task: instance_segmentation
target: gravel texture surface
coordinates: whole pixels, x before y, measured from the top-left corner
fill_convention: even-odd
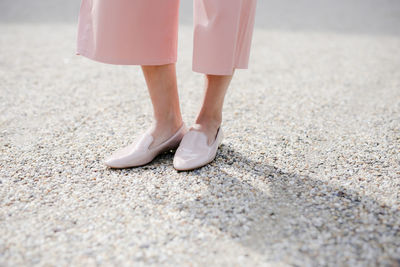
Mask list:
[[[0,266],[38,265],[43,266],[154,265],[217,266],[400,266],[400,36],[395,28],[400,23],[388,16],[387,20],[394,23],[393,28],[379,34],[375,31],[293,30],[258,27],[255,32],[249,70],[237,70],[225,102],[223,127],[225,138],[213,164],[191,172],[176,172],[172,166],[173,152],[161,155],[145,167],[116,170],[105,168],[103,158],[116,149],[131,142],[151,124],[152,107],[139,66],[123,66],[103,64],[75,55],[76,24],[72,23],[4,23],[0,25]],[[188,126],[192,123],[199,108],[203,85],[203,75],[191,71],[192,27],[182,24],[177,70],[183,117]],[[399,11],[396,3],[391,10]]]

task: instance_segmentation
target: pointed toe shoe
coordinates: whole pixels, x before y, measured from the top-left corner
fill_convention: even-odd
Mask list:
[[[203,166],[209,163],[215,159],[218,148],[222,141],[223,137],[223,132],[220,126],[217,131],[216,137],[214,141],[211,145],[208,145],[207,138],[206,134],[200,131],[190,130],[184,135],[178,148],[175,153],[173,164],[174,168],[181,171],[186,170],[192,170]]]
[[[153,160],[156,156],[166,151],[177,148],[185,134],[188,130],[184,122],[183,125],[168,139],[162,143],[150,149],[149,147],[155,138],[150,134],[150,130],[148,130],[140,136],[131,144],[116,151],[104,161],[105,165],[112,168],[125,168],[141,166],[147,164]]]

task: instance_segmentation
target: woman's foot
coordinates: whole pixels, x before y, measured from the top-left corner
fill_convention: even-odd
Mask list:
[[[186,125],[183,122],[182,125],[173,133],[163,140],[159,136],[155,145],[154,141],[156,141],[150,131],[152,129],[149,129],[142,134],[135,140],[129,145],[124,147],[117,150],[110,156],[105,160],[105,165],[112,168],[124,168],[141,166],[146,164],[150,162],[159,154],[169,150],[178,148],[179,145],[183,137],[186,133],[187,129]]]
[[[176,151],[174,158],[173,163],[174,168],[179,171],[192,170],[206,165],[214,160],[217,153],[218,148],[222,141],[223,135],[221,127],[218,128],[216,135],[213,140],[209,145],[207,141],[207,136],[204,131],[195,130],[195,127],[191,127],[189,131],[185,134],[181,141],[179,146]]]
[[[147,131],[154,137],[153,141],[150,145],[149,147],[150,149],[157,146],[162,143],[164,142],[174,134],[178,129],[182,127],[183,123],[184,122],[180,119],[176,120],[177,119],[173,119],[169,120],[165,120],[162,122],[154,122],[151,126]]]
[[[213,143],[217,135],[218,128],[220,127],[221,123],[221,119],[207,118],[198,117],[196,120],[195,124],[192,125],[189,130],[193,130],[203,132],[207,137],[207,144],[210,145]]]

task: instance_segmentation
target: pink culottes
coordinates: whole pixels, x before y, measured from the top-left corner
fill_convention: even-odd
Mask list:
[[[161,65],[177,62],[177,44],[178,32],[179,0],[82,0],[78,19],[77,54],[104,63],[123,65]],[[192,70],[200,73],[219,75],[231,75],[235,68],[247,69],[248,65],[255,16],[256,0],[194,0],[194,26]]]

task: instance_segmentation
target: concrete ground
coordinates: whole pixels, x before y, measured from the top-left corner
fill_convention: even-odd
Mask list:
[[[139,66],[123,66],[100,63],[75,55],[76,19],[79,1],[43,1],[5,0],[0,3],[0,266],[107,266],[111,265],[248,266],[400,266],[400,2],[393,0],[316,1],[259,0],[249,70],[237,70],[225,102],[223,128],[226,136],[213,164],[191,172],[176,172],[172,166],[173,152],[164,154],[145,167],[115,170],[103,166],[104,156],[131,142],[151,124],[152,108]],[[182,2],[182,10],[177,70],[183,118],[188,125],[192,123],[199,108],[203,87],[203,75],[191,71],[192,28],[190,2]]]

